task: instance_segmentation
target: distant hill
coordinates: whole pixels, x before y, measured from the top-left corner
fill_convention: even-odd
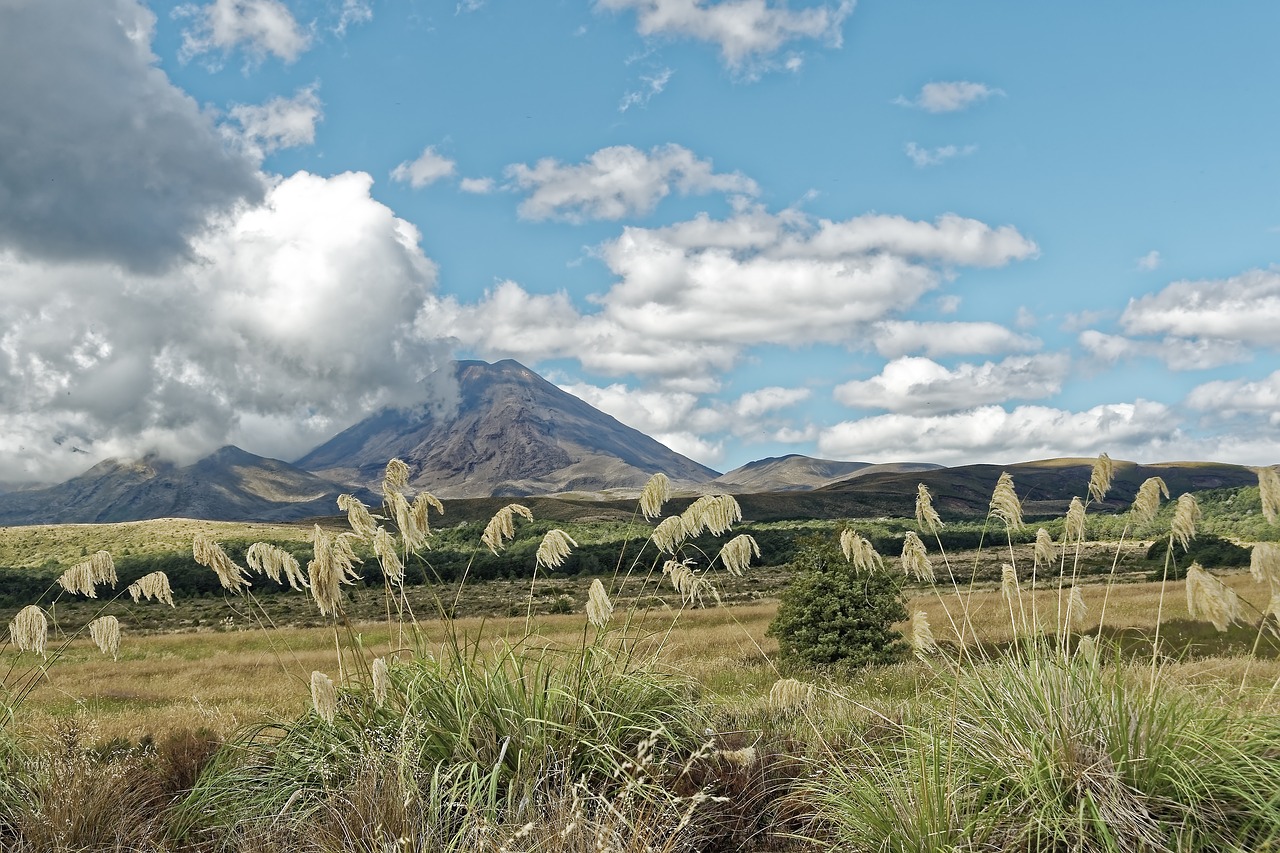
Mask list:
[[[876,464],[864,462],[848,462],[811,458],[796,453],[779,457],[771,457],[749,463],[722,475],[704,486],[702,491],[713,490],[726,491],[734,494],[797,491],[816,489],[850,477],[858,477],[873,473],[885,473],[932,470],[942,467],[931,463],[898,463]]]
[[[277,460],[257,456],[233,446],[228,446],[185,468],[151,457],[133,461],[106,460],[79,476],[53,487],[0,494],[0,526],[52,523],[102,523],[172,517],[218,520],[286,521],[336,513],[336,496],[351,489]],[[360,495],[367,501],[377,499],[367,492]]]
[[[354,425],[297,460],[297,466],[331,479],[378,489],[387,460],[399,457],[410,466],[413,484],[443,498],[511,496],[640,488],[654,472],[664,472],[677,484],[698,484],[715,478],[719,473],[675,452],[550,383],[515,361],[506,360],[491,364],[479,361],[456,362],[460,401],[455,414],[441,419],[425,408],[410,412],[388,408]]]

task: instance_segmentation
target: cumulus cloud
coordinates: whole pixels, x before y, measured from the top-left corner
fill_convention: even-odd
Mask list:
[[[1002,96],[1006,93],[1001,89],[990,87],[985,84],[966,81],[947,81],[926,83],[914,100],[903,97],[896,98],[894,102],[904,106],[916,107],[932,113],[954,112],[963,110],[974,104],[988,99],[994,96]]]
[[[716,192],[756,196],[759,191],[754,181],[738,173],[715,173],[710,160],[697,158],[691,151],[679,145],[667,144],[645,152],[631,146],[615,146],[598,150],[582,163],[574,165],[563,164],[552,158],[542,159],[533,166],[513,163],[504,170],[513,187],[529,193],[518,209],[522,217],[533,220],[558,219],[574,222],[596,219],[616,220],[628,216],[648,214],[674,188],[684,195]]]
[[[240,126],[239,135],[247,151],[257,159],[280,149],[314,144],[316,123],[322,118],[322,105],[316,93],[316,87],[312,86],[298,91],[292,98],[276,97],[261,105],[235,105],[229,112],[230,118]]]
[[[1242,379],[1210,381],[1195,388],[1187,395],[1186,402],[1191,408],[1226,417],[1232,417],[1243,414],[1262,415],[1274,425],[1280,426],[1280,370],[1258,381]]]
[[[456,171],[456,163],[437,152],[434,146],[427,146],[416,160],[401,162],[391,173],[392,179],[402,183],[408,183],[415,189],[420,189],[442,179],[452,176]]]
[[[822,430],[818,440],[819,450],[825,457],[879,462],[924,461],[950,465],[983,462],[1013,462],[1070,455],[1091,457],[1104,450],[1115,458],[1168,459],[1167,453],[1176,453],[1188,445],[1167,405],[1139,399],[1133,403],[1104,404],[1079,412],[1040,406],[1019,406],[1010,411],[998,406],[985,406],[962,412],[940,415],[890,414],[841,423]]]
[[[0,299],[6,306],[6,324],[0,336],[0,395],[7,403],[0,419],[0,480],[60,480],[106,455],[136,456],[155,449],[187,462],[227,442],[248,444],[247,449],[292,458],[380,406],[423,403],[431,392],[418,381],[449,357],[443,345],[414,331],[413,316],[435,285],[436,267],[421,252],[417,230],[370,197],[371,178],[360,173],[324,178],[301,172],[274,185],[263,202],[227,217],[193,243],[197,260],[157,275],[134,273],[96,262],[56,263],[23,261],[11,253],[0,254]]]
[[[732,407],[734,414],[741,418],[755,419],[763,415],[790,407],[809,398],[812,392],[806,388],[790,388],[771,386],[754,391],[745,393],[734,402]]]
[[[495,181],[489,177],[482,177],[480,178],[464,178],[460,180],[459,187],[461,191],[472,194],[488,194],[493,192],[496,188]]]
[[[671,68],[665,68],[653,75],[643,75],[639,78],[644,85],[637,89],[625,93],[619,104],[618,112],[625,112],[633,107],[645,107],[651,99],[664,91],[674,72]]]
[[[1217,280],[1177,281],[1157,293],[1130,300],[1121,317],[1121,324],[1129,335],[1169,335],[1180,338],[1232,340],[1273,349],[1280,344],[1276,331],[1280,326],[1280,270],[1251,270],[1238,276]]]
[[[1159,268],[1162,262],[1162,258],[1160,252],[1156,250],[1152,250],[1143,256],[1137,259],[1136,263],[1138,269],[1145,271],[1151,271]]]
[[[592,299],[598,310],[582,313],[566,294],[530,294],[515,282],[503,282],[476,304],[464,305],[450,298],[431,301],[422,321],[436,328],[449,328],[463,345],[488,355],[523,359],[576,358],[592,372],[610,376],[630,374],[708,386],[749,347],[765,344],[861,343],[893,314],[908,310],[925,294],[939,286],[953,266],[997,266],[1035,255],[1037,246],[1010,227],[995,228],[949,215],[932,223],[872,215],[841,222],[815,221],[793,210],[775,214],[750,206],[723,220],[703,215],[661,229],[630,227],[595,251],[618,280],[608,291]]]
[[[182,57],[188,59],[213,51],[227,54],[239,48],[245,50],[252,58],[261,59],[270,53],[288,63],[294,62],[310,45],[311,35],[299,25],[288,8],[278,0],[215,0],[204,6],[189,4],[178,8],[176,14],[191,18],[193,23],[183,31]]]
[[[770,66],[772,56],[785,45],[800,40],[821,40],[835,48],[842,44],[841,26],[854,9],[854,0],[797,10],[790,9],[785,2],[771,2],[767,0],[723,0],[714,4],[702,0],[597,0],[597,7],[616,11],[635,11],[638,31],[644,37],[657,36],[682,37],[715,44],[720,50],[724,64],[736,72],[751,76]]]
[[[100,260],[118,263],[135,270],[155,271],[190,255],[190,241],[203,230],[209,217],[261,198],[263,188],[251,156],[228,150],[210,118],[158,68],[150,48],[156,17],[134,0],[105,0],[83,4],[44,0],[5,4],[0,10],[0,163],[0,247],[34,259]]]
[[[979,364],[961,363],[953,369],[926,358],[914,357],[898,358],[886,364],[880,374],[870,379],[847,382],[834,388],[834,397],[845,405],[865,409],[883,409],[896,413],[917,414],[950,412],[1014,400],[1042,399],[1059,393],[1070,366],[1070,359],[1064,354],[1045,354],[1033,356],[1013,356],[1002,361]]]
[[[909,141],[904,148],[906,154],[912,161],[917,168],[923,168],[940,165],[945,162],[956,157],[969,156],[977,150],[977,146],[972,144],[964,146],[948,145],[937,147],[931,149],[922,147],[913,141]]]
[[[1144,357],[1158,359],[1171,369],[1177,371],[1204,370],[1250,360],[1252,352],[1238,341],[1215,339],[1198,339],[1167,337],[1161,340],[1142,340],[1085,329],[1078,338],[1082,347],[1094,357],[1108,364],[1130,359]]]
[[[333,28],[334,33],[340,37],[344,36],[349,26],[356,24],[362,24],[371,21],[373,17],[373,12],[369,0],[343,0],[338,21]]]
[[[873,345],[881,355],[890,358],[914,354],[936,357],[951,355],[971,355],[1034,351],[1040,348],[1040,341],[1035,337],[1017,333],[1001,325],[991,322],[928,322],[891,320],[875,324],[872,333]]]

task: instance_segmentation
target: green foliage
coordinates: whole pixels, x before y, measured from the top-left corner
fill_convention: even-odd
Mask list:
[[[1187,569],[1193,562],[1199,562],[1203,567],[1212,569],[1249,566],[1251,558],[1251,550],[1215,535],[1201,533],[1191,540],[1189,549],[1184,552],[1180,545],[1174,544],[1172,558],[1169,562],[1168,580],[1178,580],[1185,578]],[[1150,574],[1150,578],[1157,581],[1164,577],[1164,567],[1171,543],[1169,537],[1154,541],[1145,555],[1148,560],[1159,565]]]
[[[895,572],[857,573],[829,538],[811,537],[803,541],[792,566],[794,577],[783,595],[775,618],[768,628],[768,635],[778,639],[780,662],[787,667],[804,667],[836,665],[853,668],[898,661],[905,653],[905,645],[892,625],[907,618],[902,576]]]

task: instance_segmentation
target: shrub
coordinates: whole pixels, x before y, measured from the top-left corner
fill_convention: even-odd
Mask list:
[[[1169,548],[1173,546],[1173,559],[1169,561],[1168,580],[1179,580],[1185,578],[1188,567],[1195,561],[1208,568],[1246,567],[1250,564],[1251,550],[1218,536],[1202,533],[1189,543],[1189,548],[1184,551],[1182,547],[1173,543],[1167,538],[1157,539],[1149,548],[1146,554],[1148,560],[1164,565]],[[1160,581],[1164,576],[1163,567],[1150,572],[1150,580]]]
[[[892,571],[857,571],[844,557],[836,546],[824,538],[811,537],[803,540],[791,566],[794,577],[782,596],[778,612],[767,633],[778,640],[780,660],[785,667],[808,667],[838,664],[846,668],[891,663],[903,657],[906,647],[893,625],[907,619],[902,576]]]

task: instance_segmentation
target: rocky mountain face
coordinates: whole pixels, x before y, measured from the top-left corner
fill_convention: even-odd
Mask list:
[[[413,484],[444,498],[509,496],[640,488],[652,473],[663,471],[677,484],[698,484],[715,478],[719,473],[675,452],[560,389],[512,359],[491,364],[465,360],[455,365],[460,396],[456,410],[443,417],[426,408],[413,411],[384,410],[344,431],[298,460],[295,465],[327,478],[377,488],[387,461],[396,456],[410,465]]]
[[[351,489],[277,460],[257,456],[230,445],[193,464],[181,467],[150,457],[134,461],[106,460],[73,479],[55,486],[0,495],[0,526],[52,523],[100,523],[170,517],[221,520],[286,521],[336,513],[336,496]],[[364,500],[377,500],[372,494],[363,493]]]

